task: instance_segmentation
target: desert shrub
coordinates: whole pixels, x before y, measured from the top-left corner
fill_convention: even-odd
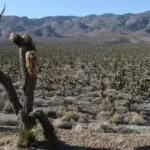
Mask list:
[[[68,112],[67,112],[63,115],[61,119],[64,121],[70,121],[72,119],[76,121],[78,121],[79,117],[79,113],[70,111]]]
[[[78,121],[78,122],[83,123],[88,123],[89,121],[88,115],[83,114],[81,113],[79,118]]]
[[[83,129],[82,125],[80,124],[76,124],[78,125],[74,126],[74,130],[77,132],[81,132]]]
[[[117,133],[125,133],[130,134],[134,133],[138,134],[139,132],[133,129],[130,129],[125,127],[121,127],[117,129]]]
[[[63,121],[60,117],[59,119],[55,119],[53,123],[54,126],[58,128],[65,129],[72,129],[73,125],[71,122],[69,122]]]
[[[102,125],[100,126],[104,133],[128,133],[129,134],[134,133],[138,134],[139,132],[133,129],[128,128],[125,126],[120,126],[122,127],[116,126],[106,125]]]
[[[146,122],[143,117],[144,116],[142,116],[139,114],[135,112],[133,112],[132,115],[132,117],[129,122],[131,124],[141,125],[145,123]]]
[[[3,107],[3,112],[7,114],[10,114],[15,112],[13,111],[11,103],[8,101],[4,104],[6,105]]]
[[[35,137],[36,133],[35,135],[36,131],[35,128],[31,128],[33,129],[20,129],[19,135],[19,139],[20,147],[23,146],[24,146],[26,147],[31,145],[29,144],[35,142]]]
[[[91,124],[88,125],[88,131],[93,132],[103,132],[103,131],[100,126],[101,125],[96,125],[95,123],[95,125],[91,123]]]
[[[58,117],[62,117],[65,113],[65,111],[66,111],[64,106],[60,105],[59,106],[57,110],[57,113]]]
[[[108,125],[101,125],[101,129],[102,129],[104,133],[117,133],[116,128],[115,130],[112,126]]]
[[[111,123],[118,124],[122,121],[122,116],[120,114],[116,113],[112,116],[111,121],[113,122]]]

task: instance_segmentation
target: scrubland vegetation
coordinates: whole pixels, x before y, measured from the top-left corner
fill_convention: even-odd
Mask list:
[[[132,124],[147,125],[149,122],[148,113],[149,115],[150,87],[150,73],[149,69],[150,61],[150,47],[148,44],[144,44],[104,45],[83,45],[85,44],[70,46],[60,45],[54,46],[48,45],[38,45],[37,48],[38,49],[37,54],[38,58],[37,63],[38,78],[37,87],[35,93],[35,106],[49,111],[53,111],[53,117],[69,122],[69,121],[78,122],[89,123],[93,121],[98,123],[107,122],[114,124]],[[19,66],[18,52],[15,47],[0,48],[0,69],[12,78],[15,87],[21,96],[21,74]],[[11,108],[6,100],[6,96],[1,86],[0,93],[1,91],[1,111],[5,113],[12,113]],[[52,112],[47,112],[51,115]]]
[[[56,128],[71,129],[79,131],[87,130],[91,132],[112,133],[140,133],[150,131],[149,125],[150,121],[149,116],[150,112],[149,108],[150,104],[150,45],[146,44],[111,44],[107,45],[89,44],[88,45],[84,44],[66,45],[57,43],[59,45],[39,44],[37,46],[37,70],[38,78],[35,93],[35,108],[39,108],[45,111]],[[8,76],[12,78],[13,84],[16,90],[20,100],[22,96],[22,84],[18,53],[17,48],[13,46],[0,47],[0,69],[5,72]],[[0,112],[2,116],[0,122],[0,126],[18,126],[17,119],[18,118],[12,117],[13,113],[11,105],[8,101],[7,95],[1,84],[0,87]],[[23,132],[22,135],[26,135]]]

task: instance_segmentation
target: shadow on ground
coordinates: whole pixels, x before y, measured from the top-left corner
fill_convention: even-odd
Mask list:
[[[98,148],[86,147],[76,146],[62,145],[60,148],[60,150],[112,150],[114,149],[104,148]]]
[[[41,141],[37,143],[39,144],[37,145],[38,149],[39,150],[112,150],[114,149],[100,148],[93,148],[87,147],[77,146],[73,146],[67,145],[63,143],[59,143],[58,145],[58,149],[54,147],[55,148],[52,148],[52,144],[51,146],[47,141]]]
[[[136,150],[150,150],[150,146],[144,146],[142,147],[138,147],[134,149]]]
[[[17,128],[11,127],[0,127],[0,132],[4,132],[5,134],[5,132],[16,133],[17,132]]]

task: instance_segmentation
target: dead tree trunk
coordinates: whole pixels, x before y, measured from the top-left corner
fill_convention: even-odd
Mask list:
[[[57,141],[57,138],[55,134],[54,129],[48,118],[42,110],[37,110],[33,111],[34,99],[34,92],[36,84],[36,72],[35,68],[36,66],[35,64],[36,58],[33,51],[36,50],[36,49],[31,37],[26,34],[22,36],[22,37],[14,33],[13,32],[10,36],[10,40],[15,44],[17,45],[19,49],[20,67],[22,75],[24,96],[23,97],[24,104],[22,106],[17,96],[17,94],[10,78],[8,77],[0,70],[0,82],[5,88],[10,101],[15,112],[18,117],[19,115],[19,120],[20,128],[29,129],[29,130],[33,128],[36,124],[36,120],[38,120],[41,124],[43,128],[43,133],[46,139],[53,144]],[[0,15],[0,20],[5,10],[5,5]],[[31,51],[33,52],[28,52]]]
[[[29,72],[30,70],[35,72],[35,59],[34,52],[32,51],[31,55],[29,52],[28,56],[26,55],[29,51],[34,50],[35,50],[35,46],[34,45],[31,37],[25,34],[23,37],[21,37],[18,35],[14,33],[13,32],[10,36],[10,40],[15,44],[17,45],[19,49],[20,67],[22,73],[23,87],[24,96],[23,97],[23,112],[24,110],[26,114],[29,115],[29,113],[33,111],[34,99],[34,92],[36,84],[36,75],[34,72],[35,75],[31,75]],[[29,59],[29,63],[27,60],[25,59]],[[27,65],[29,65],[29,68],[27,68]],[[34,65],[34,68],[31,67]],[[29,125],[28,125],[29,127],[31,126]],[[34,62],[32,62],[33,60]],[[26,58],[27,57],[29,58]],[[27,64],[28,63],[30,64]]]
[[[19,121],[20,127],[21,128],[28,129],[32,129],[36,123],[36,120],[38,120],[42,126],[43,128],[43,133],[46,139],[50,142],[56,142],[57,138],[55,134],[54,129],[48,118],[42,110],[37,110],[33,111],[34,99],[34,92],[36,84],[36,78],[35,63],[36,59],[34,52],[36,49],[31,37],[27,35],[25,35],[22,37],[14,33],[13,32],[10,36],[10,40],[15,44],[17,45],[19,49],[20,65],[21,70],[22,74],[22,79],[24,84],[23,89],[24,94],[23,97],[24,104],[21,104],[17,96],[15,89],[12,84],[12,80],[8,77],[1,71],[0,72],[0,82],[5,88],[9,98],[9,100],[11,103],[15,112],[19,117],[20,123]]]

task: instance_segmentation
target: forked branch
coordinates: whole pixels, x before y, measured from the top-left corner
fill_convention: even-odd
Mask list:
[[[57,138],[55,134],[54,128],[50,122],[46,114],[41,110],[38,109],[29,114],[29,116],[30,116],[35,119],[32,120],[37,119],[39,121],[43,128],[43,133],[45,137],[48,141],[53,143],[54,144],[57,140]]]

